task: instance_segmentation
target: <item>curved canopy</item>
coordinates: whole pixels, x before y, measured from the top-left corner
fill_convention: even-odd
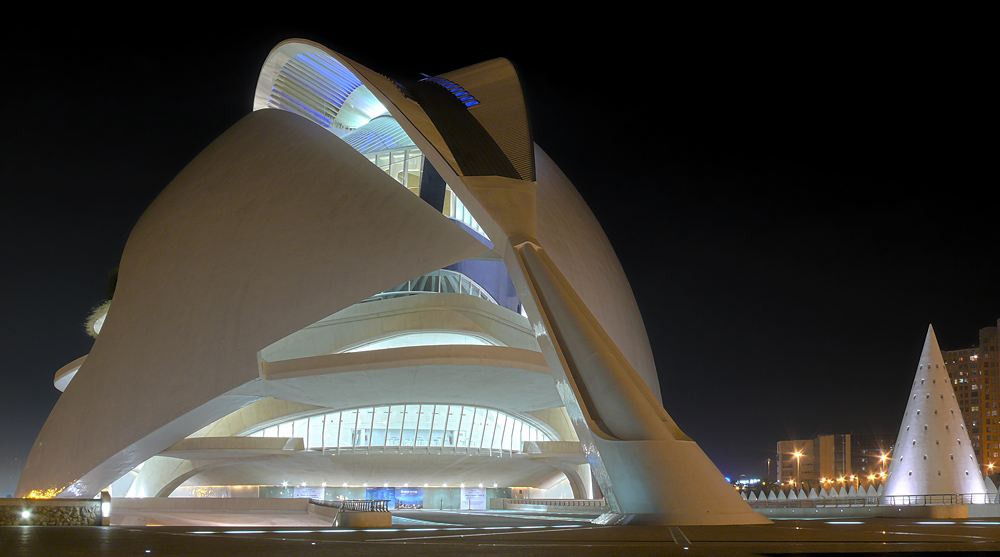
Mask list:
[[[359,128],[343,136],[342,139],[361,154],[416,146],[402,129],[395,119],[388,115],[382,115],[370,121]]]

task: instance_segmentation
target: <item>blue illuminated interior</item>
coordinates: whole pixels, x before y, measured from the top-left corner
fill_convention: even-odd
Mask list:
[[[440,85],[457,97],[467,108],[481,104],[478,100],[461,86],[449,80],[443,78],[428,76],[425,74],[420,74],[425,76],[421,81],[428,81]]]

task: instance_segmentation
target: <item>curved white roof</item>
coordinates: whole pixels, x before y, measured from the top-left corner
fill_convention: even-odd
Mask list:
[[[476,374],[505,387],[495,376],[502,374],[512,390],[547,378],[565,408],[610,508],[661,524],[767,523],[746,505],[700,448],[679,429],[660,404],[658,380],[641,317],[617,257],[586,204],[559,169],[533,143],[518,78],[509,61],[498,59],[403,85],[312,42],[288,41],[275,48],[261,72],[252,113],[236,124],[188,165],[145,212],[129,238],[121,262],[114,306],[92,350],[46,422],[22,474],[18,492],[61,490],[60,496],[90,496],[187,435],[282,386],[302,394],[314,384],[294,385],[302,379],[369,371],[374,356],[406,358],[381,365],[412,377],[426,370]],[[321,356],[310,369],[276,369],[286,364],[261,360],[262,349],[391,286],[481,253],[485,246],[334,136],[367,125],[386,110],[477,220],[492,241],[492,257],[505,263],[540,350],[490,346],[452,348],[445,359],[419,347]],[[414,395],[401,380],[393,386],[401,399]],[[108,401],[100,412],[92,412],[96,400]]]

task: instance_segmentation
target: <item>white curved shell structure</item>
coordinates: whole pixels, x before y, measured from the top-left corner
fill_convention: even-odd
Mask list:
[[[262,68],[252,112],[201,153],[155,200],[132,232],[122,257],[117,290],[91,354],[57,380],[66,389],[42,430],[25,467],[18,491],[88,497],[129,477],[129,494],[166,496],[182,485],[273,484],[289,474],[314,482],[446,485],[445,470],[465,481],[544,489],[564,477],[576,498],[602,494],[615,516],[669,524],[762,523],[692,440],[683,434],[660,404],[657,374],[638,308],[614,251],[584,201],[559,169],[532,141],[518,76],[503,59],[409,82],[394,81],[312,42],[289,41],[277,46]]]

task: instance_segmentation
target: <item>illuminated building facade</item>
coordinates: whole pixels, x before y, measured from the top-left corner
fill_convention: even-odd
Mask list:
[[[884,478],[894,445],[894,437],[889,434],[878,434],[874,433],[860,434],[852,433],[851,438],[851,471],[861,477],[863,481],[876,481],[881,482]]]
[[[778,467],[778,482],[787,484],[791,482],[798,486],[804,485],[819,488],[823,480],[846,477],[852,474],[851,466],[852,443],[851,434],[823,434],[812,439],[779,441],[777,445]]]
[[[941,351],[964,419],[969,431],[971,442],[984,473],[992,473],[991,465],[1000,464],[1000,340],[997,327],[980,328],[978,345],[967,349]]]
[[[94,319],[97,336],[92,352],[58,371],[55,382],[63,391],[28,458],[17,492],[90,497],[108,486],[135,496],[159,496],[256,486],[340,489],[335,496],[358,497],[360,488],[448,490],[494,486],[581,498],[604,497],[610,519],[676,524],[767,523],[746,505],[694,441],[681,431],[662,407],[656,370],[640,313],[613,249],[576,189],[533,140],[518,77],[509,61],[497,59],[436,76],[397,81],[313,42],[290,39],[274,48],[262,67],[251,112],[196,157],[148,208],[128,238],[108,312]]]

